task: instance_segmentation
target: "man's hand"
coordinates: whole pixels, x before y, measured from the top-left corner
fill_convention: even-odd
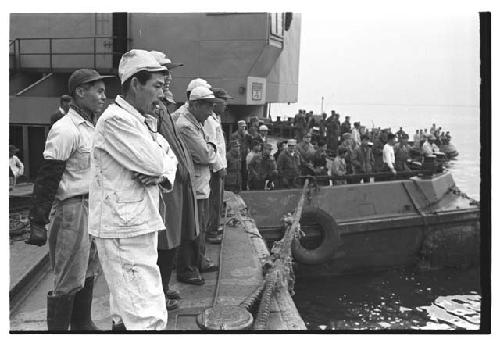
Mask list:
[[[146,186],[158,185],[162,180],[160,177],[149,176],[145,174],[139,173],[133,173],[133,178],[137,180]]]
[[[391,171],[395,176],[397,172],[396,171],[394,168],[391,168]]]
[[[47,240],[47,231],[45,228],[45,226],[41,226],[34,223],[30,223],[30,235],[29,239],[25,241],[26,244],[40,246],[46,245],[45,244]]]

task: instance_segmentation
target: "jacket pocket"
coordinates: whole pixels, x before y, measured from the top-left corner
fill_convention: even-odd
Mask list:
[[[123,225],[124,226],[134,226],[142,224],[147,221],[147,216],[145,215],[146,205],[145,197],[146,191],[144,187],[137,189],[132,189],[114,192],[114,209],[116,214]]]

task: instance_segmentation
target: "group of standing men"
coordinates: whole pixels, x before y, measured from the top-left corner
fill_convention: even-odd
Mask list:
[[[220,242],[219,222],[226,165],[224,139],[218,115],[224,111],[229,95],[222,89],[214,89],[203,79],[194,79],[187,88],[187,103],[174,113],[170,108],[173,100],[169,87],[172,79],[170,70],[181,65],[173,63],[164,53],[134,49],[122,55],[118,69],[122,92],[105,110],[105,77],[90,69],[79,69],[69,77],[68,86],[71,102],[61,117],[57,117],[47,137],[43,162],[34,185],[33,204],[30,214],[30,238],[26,243],[41,246],[48,242],[50,259],[54,274],[54,288],[47,295],[47,324],[49,330],[98,330],[90,318],[94,282],[102,270],[110,292],[110,309],[113,330],[166,330],[168,310],[178,307],[179,292],[168,287],[176,256],[177,278],[182,283],[202,285],[204,280],[200,273],[213,271],[219,268],[205,256],[205,241]]]

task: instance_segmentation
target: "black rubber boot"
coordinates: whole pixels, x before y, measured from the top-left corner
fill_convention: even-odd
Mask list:
[[[68,331],[72,314],[74,299],[74,294],[68,295],[60,295],[56,296],[52,295],[52,291],[49,291],[47,298],[47,326],[49,331]]]
[[[71,320],[71,330],[82,331],[99,331],[100,329],[92,322],[91,317],[91,309],[93,294],[94,277],[90,277],[85,280],[84,287],[79,291],[75,295],[73,306],[73,310]]]
[[[123,322],[119,322],[118,324],[115,324],[113,321],[112,326],[112,332],[126,332],[127,330]]]

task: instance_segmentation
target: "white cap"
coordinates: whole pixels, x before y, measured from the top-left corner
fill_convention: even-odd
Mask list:
[[[200,86],[193,89],[190,94],[189,100],[191,101],[202,100],[206,100],[215,101],[216,99],[212,91],[206,87]]]
[[[164,66],[161,66],[155,58],[150,52],[143,50],[137,49],[133,49],[122,55],[119,66],[118,71],[119,76],[122,84],[133,75],[139,72],[144,70],[150,72],[156,72],[165,71],[168,69]]]
[[[240,120],[236,123],[239,125],[246,125],[246,121],[244,120]]]
[[[287,143],[289,146],[292,145],[296,145],[297,143],[296,139],[289,139]]]
[[[189,92],[193,90],[194,88],[199,87],[203,87],[207,88],[207,89],[211,87],[206,80],[199,78],[189,81],[191,82],[189,83],[186,91]]]
[[[183,66],[183,64],[181,63],[174,63],[167,57],[165,53],[158,51],[151,51],[149,52],[153,55],[160,65],[165,66],[166,66],[168,70],[181,66]]]
[[[262,125],[259,127],[259,131],[268,131],[268,127],[266,125]]]

